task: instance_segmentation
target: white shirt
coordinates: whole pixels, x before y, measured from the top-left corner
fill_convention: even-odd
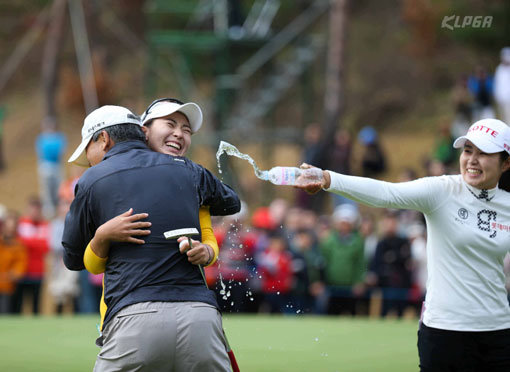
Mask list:
[[[365,178],[341,175],[330,171],[331,177],[331,186],[327,190],[347,197],[370,206],[419,210],[425,215],[427,226],[427,251],[428,271],[427,290],[423,315],[423,323],[430,327],[448,330],[467,331],[490,331],[510,328],[510,306],[508,305],[503,264],[504,257],[510,249],[510,193],[497,188],[489,190],[480,190],[472,187],[464,182],[461,175],[424,178],[409,182],[399,183],[391,183]]]
[[[494,77],[494,96],[496,100],[499,104],[502,104],[510,102],[510,65],[500,64],[496,69]]]
[[[417,237],[412,240],[411,245],[411,254],[415,263],[414,270],[414,278],[420,289],[422,293],[426,293],[427,275],[427,262],[426,243],[426,239],[422,237]]]

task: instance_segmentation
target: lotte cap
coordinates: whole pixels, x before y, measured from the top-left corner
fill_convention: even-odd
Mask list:
[[[141,116],[142,126],[154,119],[168,116],[175,112],[180,112],[186,116],[191,126],[192,133],[196,133],[202,126],[203,116],[201,109],[197,104],[192,102],[184,103],[175,99],[163,98],[153,102]]]
[[[468,130],[467,134],[456,139],[453,145],[454,148],[462,148],[467,140],[473,143],[477,148],[486,153],[495,153],[505,151],[510,154],[510,128],[502,121],[495,119],[483,119],[473,123]]]
[[[82,129],[82,141],[69,159],[68,162],[84,167],[88,167],[89,163],[86,157],[86,148],[94,133],[108,127],[120,124],[135,124],[141,126],[140,118],[125,107],[110,105],[105,105],[93,111],[84,119],[84,123]]]

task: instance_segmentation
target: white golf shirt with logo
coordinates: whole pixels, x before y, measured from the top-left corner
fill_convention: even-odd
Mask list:
[[[391,183],[365,178],[341,175],[330,171],[331,185],[328,191],[342,195],[369,206],[418,210],[425,215],[427,227],[427,249],[428,271],[427,290],[422,321],[426,326],[445,330],[466,331],[490,331],[510,328],[510,307],[508,303],[503,266],[504,257],[510,249],[510,193],[497,188],[486,190],[476,189],[465,183],[460,175],[422,178],[414,181],[401,183]]]

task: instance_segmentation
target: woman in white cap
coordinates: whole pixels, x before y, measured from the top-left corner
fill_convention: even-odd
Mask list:
[[[142,129],[146,135],[147,145],[154,151],[174,156],[184,156],[191,143],[191,135],[197,132],[202,125],[203,117],[200,107],[193,102],[185,103],[173,98],[161,98],[152,102],[141,116]],[[131,209],[100,226],[92,242],[87,247],[84,258],[87,269],[96,274],[104,272],[110,241],[121,241],[139,244],[143,244],[144,240],[135,237],[147,235],[151,232],[146,229],[150,224],[139,221],[148,217],[143,213],[132,215]],[[190,249],[187,238],[180,238],[180,248],[182,253],[187,253],[190,263],[210,266],[216,261],[219,251],[218,245],[212,230],[210,213],[208,207],[201,207],[199,213],[201,228],[202,242],[192,240],[193,249]],[[101,251],[100,257],[96,254]],[[91,246],[95,248],[93,253]]]
[[[508,304],[503,265],[504,257],[510,249],[510,194],[497,186],[503,174],[510,168],[510,128],[503,122],[493,119],[484,119],[472,124],[466,135],[458,138],[454,143],[454,148],[461,148],[459,175],[421,178],[410,182],[393,183],[323,171],[324,180],[319,184],[311,184],[300,187],[311,193],[317,192],[322,188],[370,206],[392,208],[411,209],[423,212],[427,225],[427,249],[428,271],[427,291],[418,334],[418,346],[421,371],[510,371],[510,308]]]
[[[178,157],[184,156],[191,143],[191,135],[200,129],[203,118],[201,108],[196,103],[184,103],[175,99],[163,98],[153,102],[141,116],[142,129],[146,136],[147,143],[150,149],[154,151]],[[94,237],[85,249],[84,260],[86,269],[92,273],[97,274],[105,272],[111,242],[125,242],[141,244],[146,242],[139,238],[149,234],[150,223],[139,221],[150,217],[146,213],[132,214],[132,208],[130,210],[106,222],[97,229]],[[196,265],[211,265],[216,261],[219,251],[218,245],[212,229],[210,213],[208,206],[202,206],[199,211],[199,216],[202,241],[193,240],[191,249],[188,243],[188,239],[184,237],[178,239],[180,252],[187,254],[189,262]],[[224,359],[222,355],[215,356],[208,354],[211,348],[204,348],[203,353],[204,358],[210,357],[211,363],[208,368],[216,371],[230,369],[224,363]],[[197,339],[189,345],[185,343],[179,347],[183,353],[186,347],[200,346],[202,341],[214,345],[214,339],[201,340]],[[106,306],[102,298],[101,305],[102,322],[106,311]],[[210,324],[202,321],[202,326],[208,329]],[[226,350],[231,358],[233,354],[230,350]],[[190,319],[194,320],[194,316],[190,313]]]

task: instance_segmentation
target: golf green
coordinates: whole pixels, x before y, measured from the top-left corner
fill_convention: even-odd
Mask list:
[[[394,372],[418,371],[418,364],[416,341],[417,320],[375,320],[362,318],[336,317],[245,315],[229,315],[224,317],[224,327],[242,372],[332,371],[349,372],[361,371]],[[0,317],[0,370],[22,372],[26,371],[55,372],[91,371],[99,349],[93,344],[97,335],[96,324],[99,317],[91,316],[38,317],[5,317]]]

